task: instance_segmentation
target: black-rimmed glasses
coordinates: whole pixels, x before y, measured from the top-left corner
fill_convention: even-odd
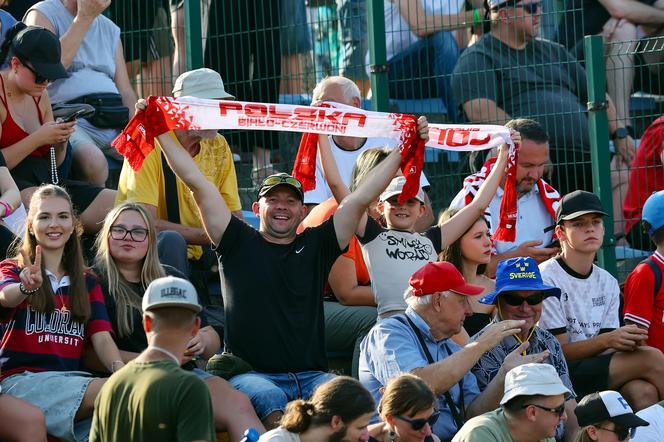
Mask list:
[[[559,406],[554,408],[546,407],[536,404],[526,404],[521,407],[524,409],[530,406],[533,406],[553,414],[557,416],[559,419],[565,412],[565,403],[563,403],[563,404]]]
[[[148,230],[144,228],[140,228],[128,229],[123,226],[114,226],[110,228],[110,236],[115,240],[125,240],[129,236],[133,242],[144,242],[148,235]]]
[[[622,441],[634,438],[636,432],[636,428],[629,428],[615,427],[614,429],[610,429],[603,427],[596,427],[598,428],[607,431],[615,433],[619,441]]]
[[[409,419],[398,415],[394,417],[410,424],[412,430],[417,431],[421,430],[428,423],[432,427],[437,421],[440,415],[440,412],[435,412],[427,418],[415,419]]]
[[[42,84],[49,81],[47,78],[41,75],[35,71],[35,69],[30,66],[25,62],[22,60],[20,60],[22,65],[26,68],[31,72],[33,73],[34,77],[34,82],[37,84]]]

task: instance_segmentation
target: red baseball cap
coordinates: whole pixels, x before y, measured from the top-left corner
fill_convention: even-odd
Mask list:
[[[462,275],[454,265],[448,262],[430,262],[415,272],[409,279],[409,284],[412,289],[413,296],[423,296],[439,292],[450,291],[467,296],[478,295],[484,291],[484,287],[467,283]]]

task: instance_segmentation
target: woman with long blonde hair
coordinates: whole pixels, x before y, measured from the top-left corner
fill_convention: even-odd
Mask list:
[[[75,215],[70,197],[63,188],[53,185],[43,185],[34,192],[29,205],[24,236],[16,245],[17,252],[15,256],[0,263],[0,322],[5,330],[0,348],[7,358],[0,376],[0,387],[9,394],[37,406],[44,411],[48,433],[67,440],[75,440],[74,423],[92,415],[94,400],[104,382],[80,371],[83,366],[83,353],[85,342],[89,342],[108,373],[122,366],[120,355],[110,333],[111,329],[97,278],[85,268],[79,238],[82,229]]]
[[[186,278],[177,269],[160,263],[158,258],[155,226],[148,212],[139,204],[126,202],[117,206],[108,213],[96,241],[96,254],[94,268],[100,278],[103,292],[115,334],[115,338],[124,362],[132,360],[148,347],[147,337],[143,328],[141,303],[144,291],[152,281],[167,274]],[[221,348],[220,336],[223,332],[203,323],[199,332],[190,342],[182,364],[185,369],[193,370],[207,385],[211,393],[216,427],[220,430],[228,430],[232,440],[239,440],[246,428],[252,427],[263,430],[248,398],[222,379],[200,370],[191,362],[193,358],[209,358]]]

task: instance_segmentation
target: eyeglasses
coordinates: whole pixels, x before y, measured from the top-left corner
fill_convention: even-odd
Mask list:
[[[132,241],[137,242],[144,242],[148,235],[148,230],[144,228],[127,229],[123,226],[118,225],[110,228],[110,236],[115,240],[125,240],[128,234]]]
[[[529,3],[527,4],[520,4],[514,5],[511,7],[516,8],[521,8],[529,14],[531,15],[535,15],[539,10],[542,4],[538,3]]]
[[[533,406],[551,413],[555,415],[559,418],[564,414],[565,410],[565,403],[564,403],[559,406],[554,408],[545,407],[537,404],[526,404],[521,407],[524,409],[530,406]]]
[[[263,188],[269,186],[274,186],[280,184],[288,184],[297,188],[297,189],[301,189],[302,185],[299,181],[291,176],[287,175],[275,175],[265,178],[260,188]]]
[[[424,418],[418,419],[409,419],[398,415],[394,417],[405,422],[409,423],[413,431],[418,431],[425,427],[427,423],[432,427],[437,421],[440,415],[440,412],[434,412],[432,415],[425,419]]]
[[[49,81],[46,77],[44,77],[36,72],[34,69],[25,62],[24,61],[19,59],[21,62],[21,64],[31,72],[32,72],[34,76],[34,80],[36,84],[42,84]]]
[[[501,294],[501,299],[505,300],[505,303],[511,306],[519,306],[526,302],[529,306],[537,305],[543,302],[545,295],[543,292],[538,292],[538,293],[530,295],[524,298],[517,295],[506,293]]]
[[[614,429],[610,429],[603,427],[597,427],[597,428],[611,432],[615,433],[617,437],[620,441],[628,440],[628,438],[634,438],[636,432],[636,428],[629,428],[615,427]]]

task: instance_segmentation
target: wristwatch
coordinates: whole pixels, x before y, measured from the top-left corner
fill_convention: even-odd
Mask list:
[[[626,127],[618,127],[610,136],[611,140],[622,139],[624,139],[628,137],[629,133]]]

